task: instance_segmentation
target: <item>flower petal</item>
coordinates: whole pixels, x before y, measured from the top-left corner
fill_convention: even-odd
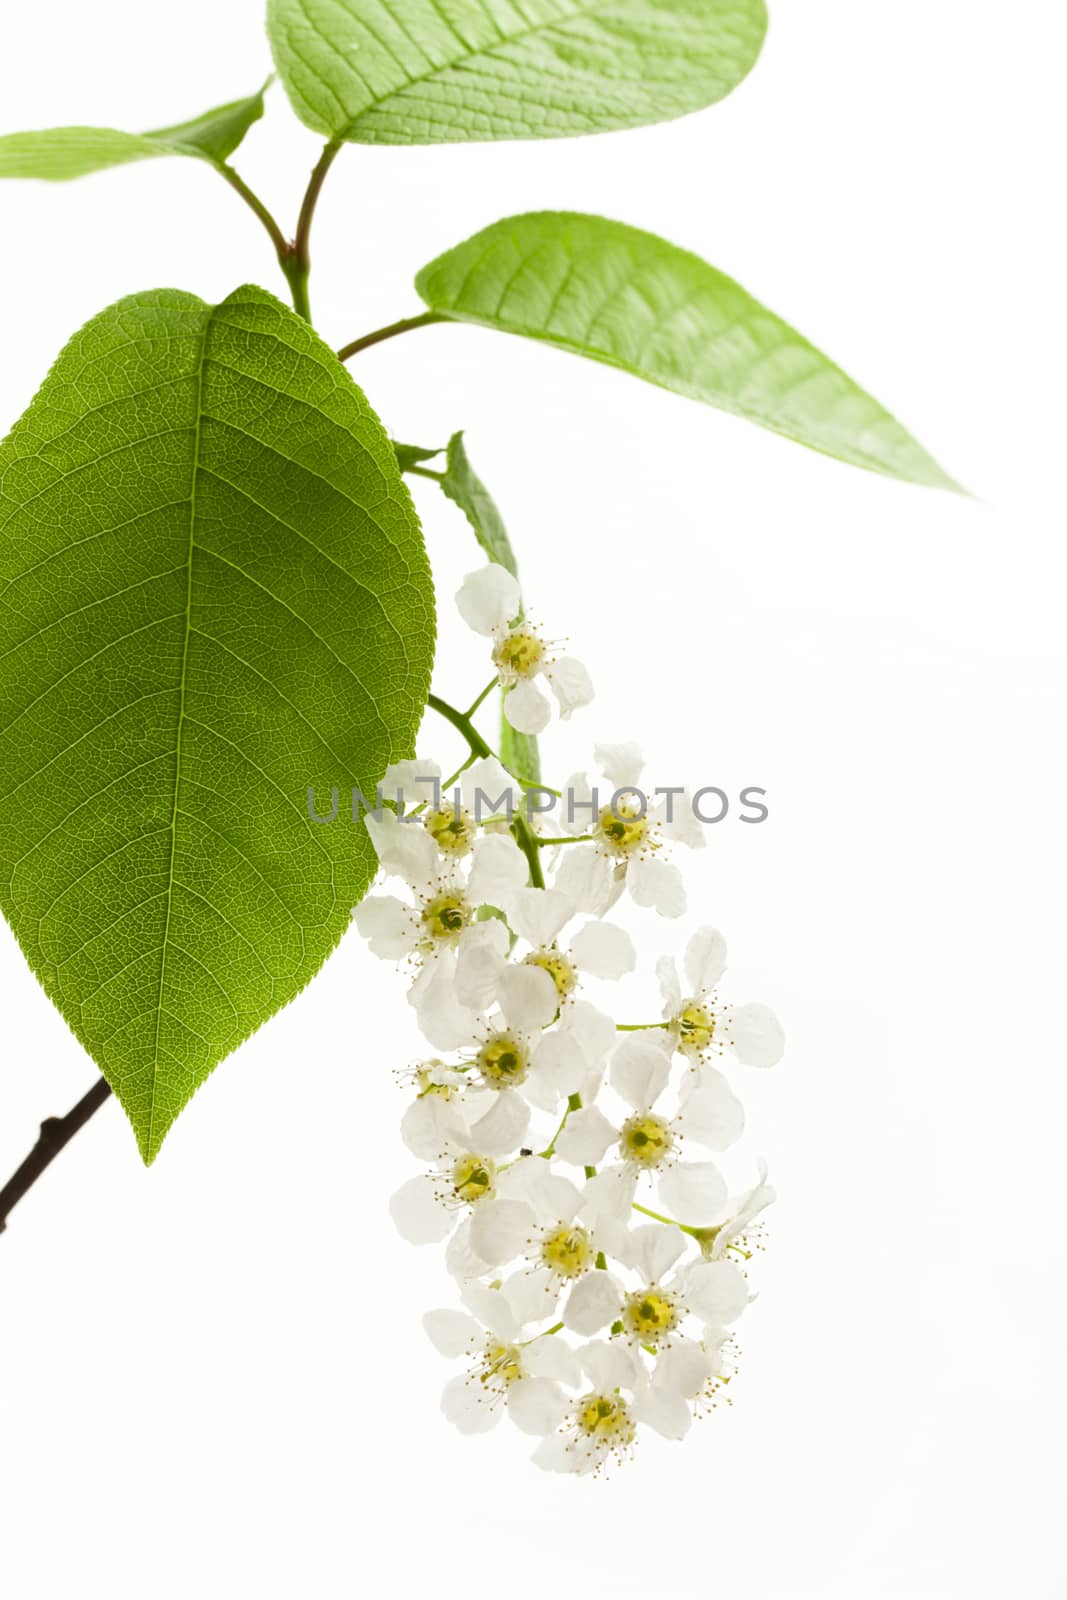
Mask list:
[[[632,1388],[640,1379],[640,1369],[635,1358],[627,1346],[623,1344],[608,1344],[602,1341],[596,1341],[579,1347],[577,1355],[583,1369],[595,1387],[602,1392],[610,1392],[617,1388]]]
[[[462,1131],[452,1104],[439,1095],[427,1094],[419,1097],[409,1106],[402,1119],[400,1132],[404,1143],[419,1159],[432,1162],[440,1159],[457,1136],[462,1137]]]
[[[495,755],[478,759],[465,770],[460,779],[460,789],[462,805],[478,823],[506,820],[521,807],[522,793]]]
[[[702,1069],[700,1086],[687,1095],[676,1122],[683,1136],[715,1151],[726,1150],[741,1137],[744,1129],[744,1109],[722,1074],[706,1066]]]
[[[730,1009],[725,1018],[727,1039],[741,1063],[755,1067],[772,1067],[781,1060],[785,1050],[785,1036],[779,1020],[771,1009],[759,1003],[751,1003]]]
[[[681,1162],[661,1175],[658,1184],[659,1194],[664,1205],[677,1219],[691,1226],[709,1225],[720,1213],[726,1197],[726,1186],[719,1169],[711,1162],[693,1163]]]
[[[423,1174],[410,1179],[390,1198],[390,1213],[401,1236],[413,1244],[439,1243],[451,1233],[456,1217],[440,1202],[434,1180]]]
[[[631,1261],[634,1268],[641,1276],[644,1284],[650,1286],[658,1282],[674,1264],[685,1250],[686,1237],[678,1227],[655,1223],[634,1228],[631,1232]]]
[[[663,917],[676,918],[684,914],[687,902],[683,880],[677,868],[668,862],[653,858],[639,858],[631,861],[627,869],[626,885],[634,904],[654,909]]]
[[[703,849],[706,845],[705,825],[696,814],[691,792],[686,788],[680,795],[675,794],[660,807],[660,827],[665,838],[691,849]]]
[[[580,1166],[595,1165],[601,1161],[607,1150],[619,1137],[618,1131],[597,1107],[591,1106],[572,1112],[556,1143],[556,1155],[562,1161]]]
[[[658,1356],[652,1380],[653,1387],[665,1389],[688,1399],[693,1398],[702,1391],[714,1373],[717,1363],[709,1357],[701,1346],[685,1338],[676,1340]]]
[[[656,971],[663,1002],[663,1017],[672,1019],[681,1009],[683,1000],[676,963],[670,956],[663,956],[656,962]]]
[[[617,1031],[613,1019],[586,1001],[572,1001],[565,1011],[560,1029],[578,1042],[585,1056],[591,1070],[604,1070],[610,1053],[617,1043]]]
[[[637,1174],[625,1166],[617,1165],[607,1168],[588,1180],[583,1191],[580,1214],[598,1226],[602,1219],[625,1221],[630,1215],[637,1183]]]
[[[562,928],[574,914],[575,909],[570,897],[557,888],[546,889],[530,887],[517,890],[510,896],[505,908],[512,930],[535,949],[551,946]]]
[[[476,1041],[480,1022],[479,1014],[459,1003],[455,990],[456,959],[452,952],[447,953],[425,968],[408,991],[408,999],[415,1009],[420,1028],[426,1038],[437,1050],[452,1050],[469,1046]]]
[[[537,1436],[546,1436],[554,1433],[561,1423],[568,1408],[568,1402],[556,1383],[544,1377],[531,1377],[514,1380],[507,1387],[507,1405],[509,1417],[521,1431]]]
[[[733,1321],[743,1312],[751,1297],[746,1279],[734,1263],[726,1260],[697,1263],[688,1270],[685,1281],[685,1299],[695,1315],[709,1325],[720,1327]]]
[[[451,1309],[436,1309],[426,1313],[423,1318],[423,1325],[431,1341],[439,1352],[446,1357],[455,1358],[472,1352],[483,1336],[482,1328],[476,1320],[467,1313]]]
[[[692,1416],[688,1405],[682,1396],[664,1387],[645,1387],[635,1395],[631,1408],[634,1419],[648,1426],[665,1438],[673,1440],[681,1440],[688,1431],[692,1421]]]
[[[474,1252],[470,1242],[470,1217],[463,1220],[449,1239],[445,1254],[445,1267],[452,1277],[464,1284],[476,1279],[490,1270],[488,1264]]]
[[[547,726],[551,718],[551,703],[534,682],[527,679],[519,682],[506,692],[503,702],[503,715],[514,731],[534,736],[539,735]]]
[[[644,758],[639,746],[633,742],[617,744],[599,744],[595,746],[594,753],[595,760],[615,790],[637,786],[644,767]]]
[[[409,808],[435,798],[435,783],[439,782],[442,776],[440,766],[435,762],[419,759],[411,759],[389,764],[379,786],[382,798]]]
[[[369,896],[353,909],[353,920],[359,933],[368,943],[371,953],[382,959],[401,960],[416,946],[418,934],[411,906],[392,896]]]
[[[514,1089],[505,1089],[494,1093],[491,1108],[473,1124],[470,1130],[470,1143],[473,1149],[483,1156],[499,1157],[511,1154],[522,1146],[530,1121],[530,1106]]]
[[[543,1439],[531,1456],[532,1462],[544,1470],[560,1473],[580,1475],[591,1470],[596,1459],[579,1451],[564,1438],[557,1434]]]
[[[503,1285],[501,1290],[518,1324],[523,1325],[541,1322],[554,1316],[559,1297],[559,1282],[547,1268],[535,1271],[517,1270]],[[535,1363],[530,1363],[525,1353],[523,1359],[524,1370],[538,1374],[542,1369]],[[544,1375],[555,1376],[547,1371]]]
[[[495,1000],[498,980],[506,964],[509,941],[507,927],[499,918],[493,917],[464,929],[457,953],[454,977],[455,999],[463,1006],[476,1011],[487,1010]]]
[[[384,809],[380,820],[368,813],[363,820],[383,871],[390,875],[400,876],[415,889],[422,889],[437,877],[440,865],[438,848],[430,834],[417,821],[401,822],[393,812]]]
[[[588,1062],[578,1042],[561,1028],[545,1034],[535,1049],[531,1059],[531,1073],[538,1087],[551,1092],[554,1105],[562,1098],[578,1091],[588,1070]]]
[[[533,1232],[535,1221],[533,1210],[522,1201],[504,1198],[485,1198],[476,1205],[471,1216],[470,1239],[471,1245],[476,1254],[491,1266],[503,1264],[522,1254]]]
[[[498,1398],[470,1375],[462,1375],[454,1378],[447,1384],[442,1394],[441,1409],[448,1420],[463,1434],[475,1434],[487,1432],[500,1421],[501,1409]]]
[[[578,1280],[571,1290],[563,1309],[562,1319],[567,1329],[584,1336],[589,1336],[612,1324],[620,1315],[623,1299],[623,1292],[618,1282],[609,1272],[593,1271]]]
[[[574,711],[590,704],[594,698],[593,683],[585,666],[573,657],[564,656],[557,659],[544,669],[544,675],[557,699],[562,720],[568,719]]]
[[[726,968],[727,960],[727,948],[725,939],[718,930],[704,926],[696,931],[687,944],[685,956],[685,971],[691,994],[696,997],[713,990]]]
[[[529,865],[525,856],[509,833],[490,833],[478,839],[473,847],[471,868],[467,893],[471,903],[499,906],[517,889],[525,885],[529,877]]]
[[[575,936],[570,947],[570,953],[580,969],[595,977],[607,980],[615,980],[633,971],[636,966],[636,952],[631,938],[624,929],[604,921],[593,921],[584,925]]]
[[[537,966],[513,963],[506,966],[500,974],[497,989],[499,1003],[509,1027],[528,1033],[537,1033],[551,1022],[559,1009],[560,999],[554,981],[546,971]]]
[[[499,563],[491,563],[466,576],[455,598],[461,617],[476,632],[488,638],[498,629],[505,628],[518,615],[521,608],[521,597],[518,581]]]
[[[670,1037],[661,1028],[628,1035],[618,1046],[611,1059],[610,1080],[617,1093],[635,1110],[644,1111],[651,1108],[667,1085],[670,1072]]]
[[[554,1379],[577,1389],[582,1381],[581,1367],[573,1348],[563,1339],[557,1336],[551,1335],[538,1338],[524,1349],[523,1366],[530,1374]]]
[[[521,1330],[510,1304],[500,1289],[478,1281],[465,1283],[461,1291],[461,1297],[468,1308],[495,1337],[505,1343],[511,1343],[518,1338]]]
[[[597,916],[606,911],[617,898],[615,878],[609,861],[592,843],[564,847],[562,859],[554,875],[554,886],[567,895],[573,903],[576,912]]]

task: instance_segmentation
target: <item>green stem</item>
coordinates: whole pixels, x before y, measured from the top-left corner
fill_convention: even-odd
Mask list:
[[[575,1093],[570,1096],[561,1121],[556,1129],[548,1146],[538,1153],[538,1158],[549,1159],[553,1156],[558,1138],[565,1128],[571,1112],[580,1109],[582,1105],[581,1095]],[[590,1169],[586,1169],[588,1174]]]
[[[562,846],[574,843],[593,841],[594,836],[590,834],[575,836],[560,836],[552,837],[538,836],[538,842],[541,847]]]
[[[698,1240],[702,1241],[715,1233],[715,1229],[703,1228],[684,1224],[633,1201],[632,1209],[652,1219],[669,1226],[674,1226]]]
[[[471,722],[470,716],[431,692],[427,700],[428,706],[453,725],[466,740],[473,754],[484,758],[493,755],[489,745]]]
[[[331,141],[326,144],[309,180],[302,204],[295,237],[281,264],[289,283],[294,307],[297,313],[310,323],[311,317],[309,282],[311,267],[310,242],[312,227],[319,198],[328,173],[342,146],[341,141]]]
[[[564,1323],[559,1321],[548,1329],[521,1343],[518,1348],[526,1348],[541,1338],[545,1338],[553,1335],[561,1331],[564,1327]]]
[[[474,726],[468,714],[451,705],[432,692],[427,699],[428,706],[453,725],[467,741],[473,754],[483,757],[491,757],[493,753],[489,745]],[[531,881],[535,887],[545,888],[545,881],[541,868],[536,838],[526,819],[521,814],[514,817],[511,823],[512,834],[525,855],[529,865]]]
[[[283,270],[288,275],[286,263],[291,253],[292,247],[270,210],[241,177],[234,168],[223,162],[217,162],[215,168],[232,189],[238,194],[264,227],[270,238]]]
[[[669,1027],[669,1023],[665,1021],[642,1024],[615,1024],[617,1031],[645,1031],[655,1029],[663,1029]]]
[[[468,719],[472,718],[492,691],[498,687],[499,679],[495,676],[486,686],[467,710],[465,715]]]
[[[345,361],[358,353],[379,343],[418,328],[450,320],[441,314],[432,311],[428,311],[419,315],[403,319],[369,333],[342,347],[337,353],[340,360]],[[427,477],[433,474],[423,473]]]

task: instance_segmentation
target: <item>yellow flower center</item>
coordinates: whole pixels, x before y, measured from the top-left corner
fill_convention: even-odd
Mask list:
[[[715,1020],[714,1013],[706,1007],[695,1002],[689,1002],[673,1021],[678,1034],[679,1049],[688,1053],[699,1054],[711,1045],[715,1029]]]
[[[427,813],[423,824],[443,854],[457,857],[465,855],[471,850],[475,835],[475,824],[470,815],[463,809],[444,808]]]
[[[421,1066],[416,1069],[415,1078],[417,1094],[419,1098],[435,1096],[448,1100],[454,1098],[455,1090],[450,1084],[437,1082],[433,1076],[434,1070],[440,1063]]]
[[[534,952],[525,957],[524,963],[541,969],[551,977],[561,1000],[566,999],[574,990],[577,984],[577,973],[573,965],[563,954],[554,949]]]
[[[488,1384],[493,1383],[507,1385],[522,1378],[521,1356],[517,1346],[492,1343],[486,1347],[485,1363],[479,1374],[482,1382]]]
[[[635,798],[623,798],[614,808],[607,806],[601,808],[593,832],[601,846],[610,854],[619,858],[625,858],[636,853],[648,843],[649,825],[647,817],[640,815],[641,805]]]
[[[639,1113],[627,1120],[621,1131],[620,1146],[624,1158],[644,1168],[652,1168],[658,1166],[670,1152],[674,1141],[670,1128],[664,1120],[649,1113]]]
[[[636,1430],[625,1401],[620,1396],[591,1393],[579,1402],[576,1419],[579,1432],[589,1438],[605,1444],[621,1446],[629,1443],[633,1440]]]
[[[517,1036],[509,1031],[503,1031],[492,1035],[482,1047],[477,1056],[477,1065],[486,1087],[500,1089],[522,1083],[527,1075],[529,1060],[527,1051]]]
[[[453,1165],[452,1180],[454,1192],[457,1198],[465,1203],[474,1204],[491,1193],[494,1187],[495,1164],[487,1158],[472,1153],[461,1156]]]
[[[471,920],[472,910],[461,893],[447,892],[435,896],[425,903],[421,916],[422,924],[430,939],[436,942],[454,942]]]
[[[655,1345],[658,1339],[675,1328],[679,1319],[678,1309],[674,1298],[664,1290],[652,1288],[629,1295],[624,1304],[622,1318],[626,1331],[643,1343]]]
[[[532,632],[526,629],[519,628],[512,631],[494,647],[493,660],[505,681],[512,682],[534,676],[543,663],[545,651],[541,640]]]
[[[576,1279],[592,1266],[594,1253],[590,1234],[580,1225],[562,1226],[545,1237],[541,1247],[541,1257],[543,1264],[564,1279]]]

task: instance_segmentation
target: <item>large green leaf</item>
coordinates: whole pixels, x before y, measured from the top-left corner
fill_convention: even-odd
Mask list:
[[[583,214],[547,212],[517,216],[495,223],[430,263],[417,275],[416,288],[428,306],[440,315],[530,337],[620,368],[677,393],[711,404],[843,461],[910,482],[952,490],[958,487],[898,421],[825,355],[732,280],[696,256],[657,237],[623,224]]]
[[[434,639],[432,587],[417,519],[387,438],[361,392],[306,324],[262,290],[244,287],[215,309],[177,290],[139,294],[104,311],[72,340],[0,454],[0,903],[40,981],[126,1106],[146,1160],[154,1158],[169,1125],[216,1063],[301,990],[337,942],[376,865],[364,831],[347,820],[350,785],[370,796],[388,762],[410,755],[428,688]],[[341,813],[330,826],[309,820],[309,787],[325,817],[336,785]]]
[[[593,133],[663,121],[710,105],[724,97],[746,76],[760,53],[767,22],[764,0],[529,0],[521,6],[505,0],[317,0],[268,0],[268,29],[277,68],[300,119],[331,139],[370,143],[406,144],[549,137]]]
[[[254,96],[224,105],[188,122],[139,135],[108,128],[72,126],[0,135],[0,178],[28,178],[60,181],[82,177],[95,171],[150,158],[181,155],[203,159],[217,165],[225,161],[240,144],[251,126],[264,114],[264,102],[262,90]]]

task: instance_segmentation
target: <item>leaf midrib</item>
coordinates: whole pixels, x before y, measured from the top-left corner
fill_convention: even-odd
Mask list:
[[[167,876],[165,917],[160,957],[160,972],[155,1019],[147,1147],[154,1148],[154,1121],[156,1106],[156,1090],[161,1042],[160,1038],[175,883],[174,873],[181,778],[182,750],[190,641],[192,636],[193,561],[195,549],[197,495],[204,410],[203,403],[207,345],[214,318],[214,312],[207,317],[201,336],[196,377],[195,410],[189,500],[189,535],[187,553],[187,586],[184,635],[179,687],[179,705],[175,741],[175,769],[170,834],[170,851]]]

